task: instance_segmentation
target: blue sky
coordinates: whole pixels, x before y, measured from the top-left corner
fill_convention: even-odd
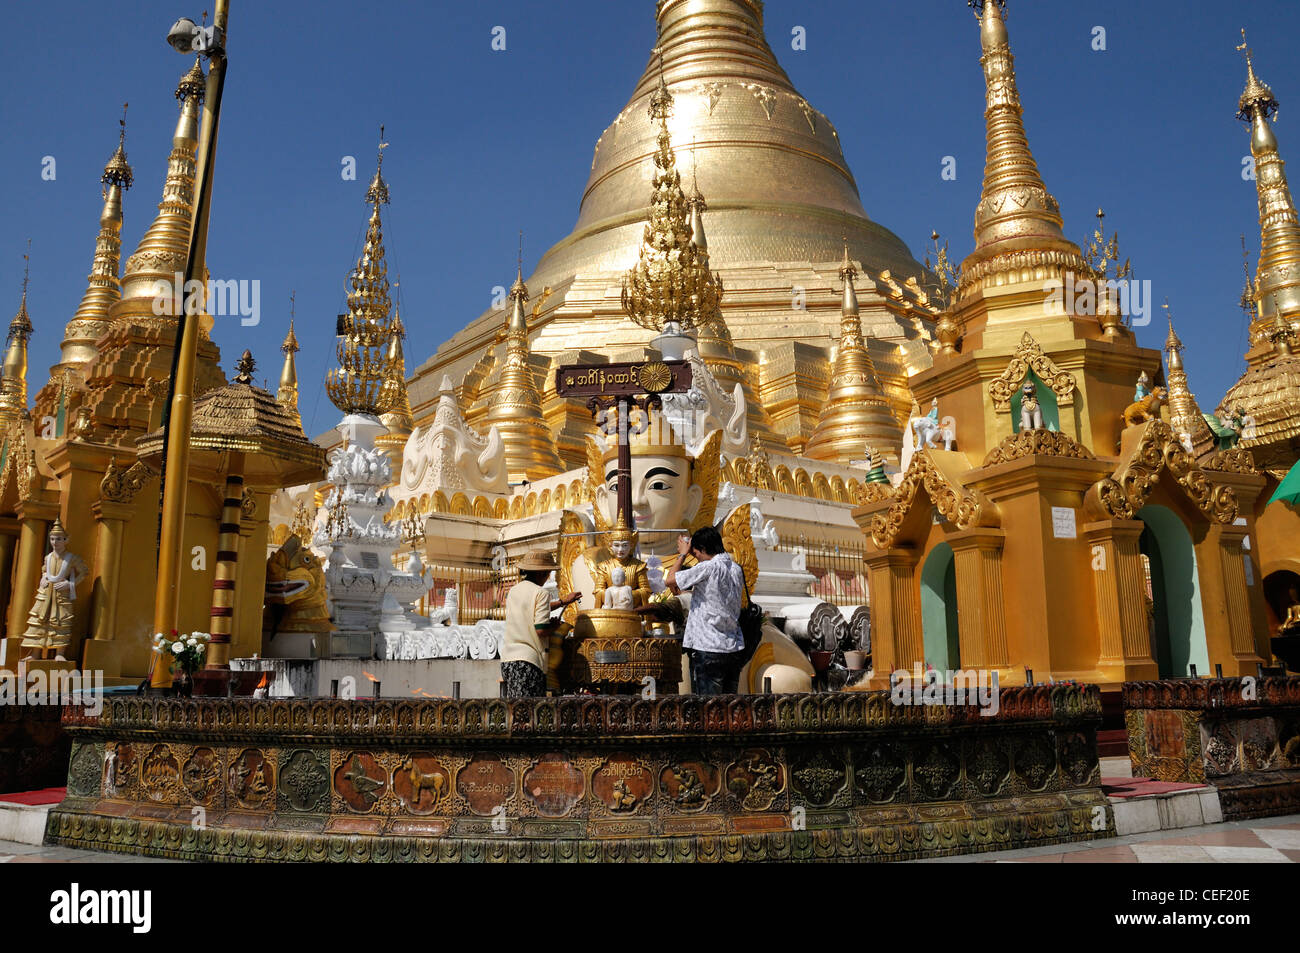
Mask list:
[[[491,304],[492,288],[512,280],[518,230],[525,231],[525,272],[574,225],[596,138],[626,102],[655,41],[654,0],[341,3],[234,0],[209,257],[213,277],[261,281],[261,325],[252,328],[221,318],[215,332],[228,368],[245,347],[252,348],[268,381],[277,375],[291,289],[296,289],[303,416],[309,433],[331,426],[336,413],[323,395],[322,378],[333,359],[333,316],[344,308],[344,281],[365,233],[364,193],[381,121],[391,142],[384,166],[393,195],[386,232],[391,278],[400,273],[409,368]],[[1087,240],[1099,205],[1158,302],[1169,297],[1185,342],[1191,386],[1208,411],[1241,372],[1246,329],[1237,302],[1243,282],[1239,235],[1244,232],[1253,258],[1259,241],[1254,183],[1241,179],[1248,134],[1234,116],[1246,69],[1235,48],[1242,25],[1249,29],[1258,71],[1283,103],[1278,134],[1284,158],[1300,157],[1300,78],[1291,66],[1300,30],[1300,4],[1279,0],[1233,5],[1206,0],[1011,1],[1008,19],[1031,146],[1074,240]],[[24,244],[31,237],[31,388],[40,387],[86,284],[100,209],[98,176],[115,145],[120,106],[129,100],[128,151],[137,180],[125,203],[124,260],[155,214],[177,109],[171,92],[188,63],[163,43],[166,29],[178,15],[199,16],[203,6],[137,0],[9,4],[0,43],[4,145],[0,156],[0,313],[7,319],[19,302]],[[933,228],[947,237],[958,260],[968,252],[984,159],[983,96],[977,25],[962,0],[767,0],[768,39],[799,91],[835,121],[869,215],[898,233],[920,259]],[[1159,347],[1166,333],[1159,308],[1141,343]],[[957,181],[940,179],[942,157],[957,158]],[[340,178],[342,156],[358,161],[357,181]],[[506,26],[507,51],[491,50],[492,29]],[[807,51],[791,50],[793,27],[806,28]],[[1092,50],[1093,27],[1106,28],[1106,51]],[[56,157],[56,179],[41,179],[44,156]]]

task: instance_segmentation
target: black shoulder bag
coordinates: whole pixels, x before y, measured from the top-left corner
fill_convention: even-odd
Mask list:
[[[764,611],[760,606],[752,602],[749,595],[747,580],[741,567],[742,578],[746,600],[738,616],[738,623],[743,639],[743,648],[741,652],[741,662],[742,668],[753,657],[762,639],[762,631],[764,616]]]

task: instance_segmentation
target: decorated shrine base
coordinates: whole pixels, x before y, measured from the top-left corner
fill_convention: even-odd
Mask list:
[[[1300,811],[1300,676],[1256,678],[1182,679],[1125,683],[1123,691],[1130,753],[1134,774],[1171,782],[1208,783],[1216,787],[1225,821],[1291,814]]]
[[[1096,688],[1003,689],[998,714],[983,718],[974,706],[893,706],[887,693],[636,698],[606,697],[513,700],[409,701],[113,699],[96,720],[69,708],[64,718],[73,742],[66,799],[49,814],[47,841],[70,846],[193,860],[254,861],[626,861],[895,860],[1114,836],[1113,819],[1101,790],[1095,735],[1101,707]]]

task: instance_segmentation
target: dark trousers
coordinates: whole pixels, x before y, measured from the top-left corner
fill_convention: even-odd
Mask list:
[[[546,674],[535,665],[525,661],[503,662],[501,668],[502,676],[505,686],[505,697],[510,698],[543,697],[546,695]]]
[[[690,673],[693,694],[701,695],[737,694],[738,680],[742,666],[741,653],[715,653],[689,649]]]

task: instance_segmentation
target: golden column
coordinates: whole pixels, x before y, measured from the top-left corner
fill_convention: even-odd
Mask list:
[[[1081,533],[1089,545],[1100,642],[1097,667],[1102,677],[1115,682],[1159,678],[1158,666],[1152,654],[1151,638],[1146,611],[1146,580],[1138,541],[1146,525],[1141,520],[1103,520],[1084,524]]]
[[[47,524],[59,516],[58,504],[20,500],[17,506],[17,514],[20,521],[20,532],[8,622],[8,632],[11,637],[21,638],[27,627],[27,618],[34,602],[45,554]]]
[[[1257,665],[1271,657],[1267,640],[1268,628],[1256,579],[1253,586],[1248,585],[1245,562],[1249,557],[1243,547],[1249,526],[1234,524],[1227,525],[1215,523],[1196,547],[1196,556],[1206,612],[1204,620],[1210,664],[1222,663],[1224,675],[1229,677],[1255,674]],[[1260,633],[1262,644],[1256,645],[1255,633]]]
[[[895,546],[884,552],[877,551],[867,556],[866,561],[871,579],[870,590],[877,600],[872,607],[873,636],[872,641],[873,668],[875,673],[871,680],[872,688],[889,687],[889,676],[894,670],[909,667],[915,662],[924,660],[924,639],[918,587],[915,571],[918,555],[912,547]]]
[[[154,631],[166,634],[176,630],[189,472],[189,440],[200,329],[199,320],[188,320],[188,305],[178,317],[180,342],[174,357],[172,379],[173,393],[168,410],[164,446],[164,488],[160,526],[158,578],[154,618]],[[199,143],[195,212],[186,263],[185,282],[206,279],[204,265],[220,107],[226,67],[223,44],[228,22],[228,0],[216,0],[213,28],[219,43],[207,51],[211,65],[207,76],[204,114]],[[154,664],[150,684],[157,689],[171,685],[171,673],[167,665]]]
[[[963,668],[983,668],[1008,670],[1010,666],[1002,583],[1002,553],[1006,534],[1000,529],[972,529],[949,535],[947,539],[954,553],[954,566],[960,622],[959,631],[960,661]],[[1015,674],[1008,671],[999,676]]]

